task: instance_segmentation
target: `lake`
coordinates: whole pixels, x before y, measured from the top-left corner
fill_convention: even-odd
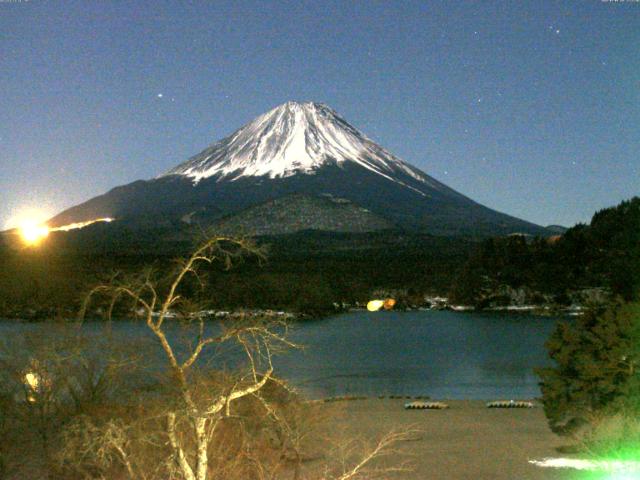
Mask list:
[[[282,374],[311,396],[356,395],[428,395],[433,398],[469,399],[512,398],[529,398],[541,395],[533,368],[549,364],[544,344],[557,323],[557,319],[529,315],[468,313],[442,311],[414,311],[410,312],[356,312],[307,323],[295,332],[294,339],[308,347],[302,352],[295,352],[280,360]]]
[[[549,364],[544,344],[559,319],[524,314],[464,313],[445,311],[412,311],[408,312],[354,312],[297,324],[292,331],[292,339],[306,348],[302,350],[293,350],[275,359],[276,372],[308,396],[314,398],[344,395],[427,395],[435,399],[512,399],[538,397],[540,392],[533,368]],[[0,321],[0,336],[19,334],[26,330],[50,328],[45,324],[18,324],[8,321]],[[129,337],[146,335],[145,325],[126,321],[114,323],[114,329]],[[96,329],[96,323],[87,323],[86,328]]]

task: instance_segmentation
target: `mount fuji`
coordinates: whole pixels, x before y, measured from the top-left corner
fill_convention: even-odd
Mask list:
[[[371,140],[325,104],[287,102],[258,117],[233,133],[156,178],[121,186],[61,213],[47,223],[53,227],[108,217],[145,225],[175,221],[210,226],[223,231],[241,231],[246,234],[279,234],[302,230],[355,231],[359,232],[386,229],[395,229],[439,235],[499,235],[517,233],[549,235],[545,228],[482,206],[400,159]]]

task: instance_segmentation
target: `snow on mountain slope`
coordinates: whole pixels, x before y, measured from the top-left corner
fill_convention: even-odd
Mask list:
[[[382,219],[395,228],[441,235],[494,235],[514,233],[546,234],[543,228],[485,207],[396,157],[349,124],[330,108],[324,104],[288,102],[268,112],[161,176],[120,186],[62,212],[48,222],[52,227],[107,217],[130,221],[137,226],[176,221],[189,214],[201,225],[206,226],[251,210],[250,219],[256,219],[264,209],[250,210],[260,204],[291,215],[283,222],[311,229],[344,229],[348,216],[346,211],[328,223],[322,220],[324,209],[316,202],[294,202],[282,211],[272,201],[300,194],[312,198],[328,195],[344,199]]]
[[[219,180],[233,181],[243,177],[264,176],[271,178],[285,178],[299,173],[312,174],[323,165],[353,162],[375,173],[424,195],[421,190],[404,182],[401,177],[407,175],[428,187],[439,189],[443,186],[415,168],[399,159],[369,139],[339,116],[334,110],[323,104],[309,102],[305,103],[287,102],[258,117],[229,136],[216,143],[163,175],[182,175],[192,178],[195,183],[216,175]]]

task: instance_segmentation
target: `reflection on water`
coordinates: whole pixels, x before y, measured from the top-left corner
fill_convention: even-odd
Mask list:
[[[310,397],[320,397],[340,395],[428,395],[433,398],[508,399],[536,397],[540,394],[533,368],[548,364],[544,343],[555,326],[556,319],[524,315],[461,313],[442,311],[420,312],[357,312],[299,324],[292,331],[293,340],[304,346],[303,350],[291,351],[275,360],[276,372]],[[113,332],[127,338],[138,338],[148,335],[144,324],[130,321],[113,323]],[[30,330],[50,328],[46,325],[18,324],[4,320],[0,325],[0,338]],[[229,351],[209,351],[205,361],[213,366],[228,362],[233,356]],[[174,329],[174,339],[184,338],[185,342],[192,336],[183,329]],[[98,323],[87,323],[84,328],[91,330],[101,328]],[[161,352],[157,356],[149,355],[150,361],[163,362]]]

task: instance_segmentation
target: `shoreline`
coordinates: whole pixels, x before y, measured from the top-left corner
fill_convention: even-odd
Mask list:
[[[407,460],[413,465],[413,471],[405,473],[399,478],[410,480],[447,480],[451,479],[506,480],[555,480],[566,479],[569,472],[564,469],[540,468],[529,461],[565,456],[558,453],[557,448],[565,446],[570,442],[550,432],[543,410],[539,405],[533,408],[487,408],[484,400],[445,400],[450,408],[438,410],[408,410],[404,408],[405,399],[376,399],[369,398],[357,401],[322,402],[320,408],[329,412],[338,408],[339,414],[329,415],[330,428],[345,428],[351,435],[371,440],[377,438],[392,430],[416,429],[421,433],[413,440],[398,444],[389,459],[392,463]]]
[[[473,306],[457,305],[446,305],[448,306],[439,308],[421,307],[407,307],[395,308],[389,311],[401,313],[410,312],[427,312],[446,311],[463,314],[484,313],[488,314],[531,315],[545,317],[573,317],[583,315],[587,307],[579,305],[561,308],[554,306],[544,305],[540,306],[532,305],[519,306],[515,305],[477,309]],[[191,317],[202,317],[207,321],[227,319],[244,315],[250,317],[270,316],[294,323],[321,320],[335,316],[352,313],[385,313],[383,312],[370,312],[364,307],[351,307],[317,314],[268,309],[206,310],[194,313]],[[77,320],[76,313],[68,311],[64,316],[59,312],[46,314],[41,312],[26,312],[22,314],[13,314],[9,316],[0,316],[0,321],[12,321],[28,323],[35,323],[60,320],[69,321]],[[114,322],[135,320],[135,313],[130,317],[115,317],[111,319]],[[97,313],[93,316],[87,318],[83,321],[107,321]],[[176,313],[171,311],[166,314],[168,319],[179,318]]]
[[[460,402],[484,403],[485,405],[492,402],[530,402],[533,404],[532,408],[542,408],[542,404],[539,397],[517,397],[509,398],[499,397],[477,398],[456,398],[434,397],[427,395],[401,395],[392,394],[388,395],[371,396],[361,395],[343,395],[317,398],[304,400],[308,403],[325,403],[344,402],[367,401],[413,401],[444,402],[449,402],[454,405]]]

